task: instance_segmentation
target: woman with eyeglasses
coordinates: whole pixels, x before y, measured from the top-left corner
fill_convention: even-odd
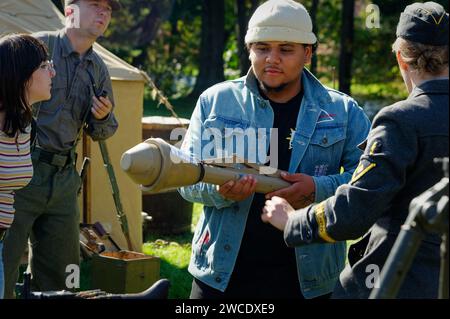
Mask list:
[[[0,299],[3,299],[4,287],[2,251],[3,247],[3,239],[7,230],[12,224],[14,217],[14,191],[24,187],[29,183],[33,175],[33,168],[30,153],[30,136],[32,117],[31,104],[50,99],[51,81],[55,74],[52,64],[48,59],[48,51],[42,42],[28,35],[19,34],[5,36],[0,38]]]

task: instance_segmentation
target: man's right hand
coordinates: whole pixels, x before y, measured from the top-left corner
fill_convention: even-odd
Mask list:
[[[232,180],[224,184],[219,187],[218,192],[225,198],[229,200],[236,201],[242,201],[250,196],[255,193],[257,182],[256,178],[250,175],[247,175],[237,181]]]

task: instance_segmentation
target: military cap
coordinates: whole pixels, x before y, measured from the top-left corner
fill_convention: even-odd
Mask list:
[[[417,2],[407,6],[401,14],[397,29],[397,36],[413,42],[429,45],[439,46],[448,45],[449,31],[449,16],[442,5],[432,2],[421,3]]]

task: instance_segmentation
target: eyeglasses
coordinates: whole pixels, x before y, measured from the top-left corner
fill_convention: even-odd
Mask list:
[[[49,71],[51,74],[55,74],[55,70],[54,65],[52,60],[50,60],[42,63],[39,67],[41,69]]]

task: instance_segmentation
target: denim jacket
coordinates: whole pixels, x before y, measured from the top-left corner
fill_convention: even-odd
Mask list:
[[[316,189],[315,201],[319,202],[333,195],[338,186],[349,181],[357,165],[362,152],[357,146],[366,139],[371,124],[363,111],[352,98],[337,91],[325,87],[305,68],[301,76],[304,93],[298,117],[296,130],[292,137],[292,152],[289,169],[289,173],[304,173],[313,177]],[[204,209],[194,233],[189,271],[193,276],[215,289],[225,291],[232,273],[238,254],[253,196],[239,202],[235,202],[225,199],[218,193],[215,185],[202,183],[191,186],[180,188],[179,192],[187,201],[203,203]],[[224,145],[230,137],[226,134],[227,129],[234,128],[245,130],[250,129],[273,128],[274,114],[269,101],[262,98],[258,91],[256,77],[251,70],[245,77],[216,85],[208,89],[200,96],[190,122],[190,126],[181,148],[200,160],[217,157],[219,152],[215,149],[210,153],[202,151],[211,141],[205,138],[204,131],[212,128],[223,133],[219,138]],[[336,244],[315,244],[295,248],[299,281],[303,295],[308,299],[331,292],[345,263],[346,245],[344,241]]]

